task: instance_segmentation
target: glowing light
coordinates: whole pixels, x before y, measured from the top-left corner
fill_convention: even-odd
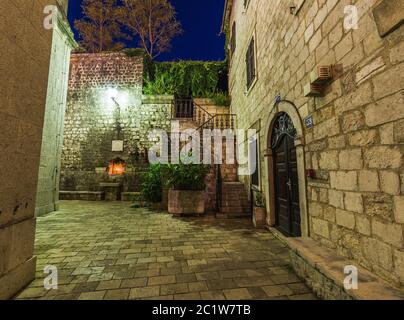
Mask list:
[[[110,100],[112,99],[116,99],[118,95],[118,91],[114,88],[109,88],[107,92],[107,95]]]

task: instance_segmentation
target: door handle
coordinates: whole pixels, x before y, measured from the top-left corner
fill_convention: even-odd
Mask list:
[[[289,189],[290,192],[292,189],[292,183],[290,177],[287,183],[286,183]]]

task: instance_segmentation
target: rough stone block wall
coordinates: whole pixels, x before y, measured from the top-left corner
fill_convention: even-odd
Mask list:
[[[143,56],[131,57],[123,53],[103,53],[99,54],[72,54],[64,134],[60,190],[99,191],[99,182],[110,180],[105,172],[110,160],[119,157],[126,161],[127,165],[124,187],[124,192],[138,191],[141,183],[141,174],[145,152],[152,143],[148,136],[153,129],[158,128],[167,130],[170,126],[171,97],[142,97],[143,65]],[[112,152],[112,140],[118,140],[116,125],[116,105],[112,98],[119,104],[122,129],[120,139],[124,139],[124,152]]]
[[[65,112],[71,48],[75,45],[74,38],[67,21],[65,19],[63,14],[59,14],[57,23],[55,23],[52,44],[52,55],[50,63],[46,106],[42,141],[41,154],[36,202],[36,215],[42,215],[57,210],[59,205],[59,180],[61,160],[61,153],[63,141],[63,132],[64,116]]]
[[[0,126],[2,130],[0,145],[0,299],[10,298],[33,279],[35,274],[35,259],[33,255],[35,228],[35,220],[34,213],[44,118],[53,30],[46,30],[43,26],[44,13],[44,5],[55,3],[51,1],[21,1],[9,0],[0,2],[0,45],[2,52],[0,56]]]
[[[251,0],[247,9],[243,8],[243,0],[234,0],[233,5],[230,26],[234,20],[237,24],[237,43],[235,52],[230,63],[230,90],[232,98],[232,113],[238,114],[238,126],[247,130],[260,118],[263,128],[260,132],[261,188],[269,200],[268,171],[264,154],[269,147],[267,142],[269,123],[273,117],[275,96],[280,95],[284,99],[292,101],[297,107],[301,124],[308,115],[313,115],[314,125],[312,129],[303,128],[305,169],[315,169],[317,178],[308,180],[305,190],[308,204],[309,234],[313,239],[343,255],[352,259],[398,286],[404,286],[404,134],[404,27],[397,22],[403,19],[403,1],[361,0],[305,0],[296,15],[290,14],[289,1],[276,0],[272,1]],[[340,70],[326,88],[324,97],[304,97],[303,87],[310,82],[310,73],[316,66],[333,65]],[[251,37],[255,38],[257,79],[250,89],[246,90],[246,75],[245,56]],[[358,10],[358,29],[344,29],[344,21],[347,16],[344,10],[347,5],[355,5]],[[248,185],[248,177],[239,177]]]

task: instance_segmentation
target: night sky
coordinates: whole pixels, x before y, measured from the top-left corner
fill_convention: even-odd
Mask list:
[[[224,0],[169,0],[175,8],[177,13],[177,19],[181,22],[183,30],[182,34],[173,40],[171,52],[165,53],[158,57],[157,60],[162,61],[185,60],[224,60],[224,50],[225,40],[224,35],[220,35],[221,26],[224,4]],[[78,39],[76,31],[74,29],[74,20],[81,17],[81,0],[69,1],[69,19]],[[138,47],[138,41],[132,43],[128,43],[126,47]]]

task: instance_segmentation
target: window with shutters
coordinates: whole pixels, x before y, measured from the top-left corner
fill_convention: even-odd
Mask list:
[[[255,47],[254,38],[253,38],[250,43],[247,51],[246,58],[246,63],[247,83],[247,89],[249,89],[254,81],[256,76],[255,56]]]

